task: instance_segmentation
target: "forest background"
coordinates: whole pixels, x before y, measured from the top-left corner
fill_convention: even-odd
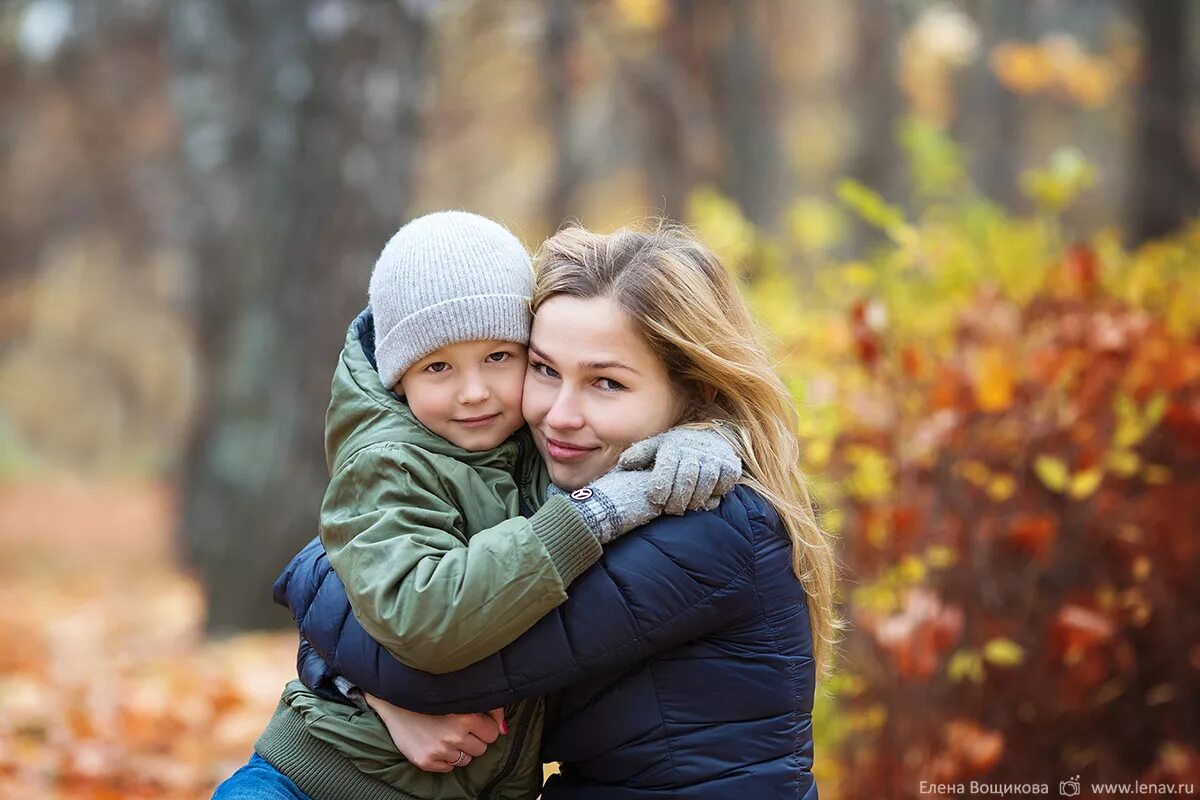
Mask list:
[[[403,221],[429,209],[466,208],[504,220],[532,248],[568,218],[604,231],[660,213],[690,224],[740,278],[797,400],[807,468],[843,561],[842,609],[850,623],[837,675],[817,705],[817,775],[825,798],[929,796],[920,783],[1084,781],[1200,782],[1200,179],[1200,8],[1183,0],[958,0],[514,0],[16,0],[0,5],[0,666],[0,797],[200,798],[245,760],[294,665],[295,636],[268,588],[287,558],[311,537],[326,479],[320,433],[333,362],[381,245]]]

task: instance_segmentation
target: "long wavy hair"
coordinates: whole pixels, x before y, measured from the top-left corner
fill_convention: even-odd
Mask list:
[[[547,300],[559,294],[584,299],[607,297],[625,311],[671,374],[686,409],[678,423],[703,425],[715,423],[733,439],[744,463],[743,482],[769,501],[778,512],[793,543],[793,568],[807,595],[815,659],[821,677],[828,677],[843,624],[835,612],[836,560],[830,535],[820,527],[807,483],[799,466],[801,449],[796,432],[797,415],[791,397],[758,339],[758,332],[734,281],[717,257],[687,230],[661,221],[649,231],[621,229],[611,234],[598,234],[579,227],[566,227],[544,242],[534,259],[535,281],[532,305],[534,312]]]

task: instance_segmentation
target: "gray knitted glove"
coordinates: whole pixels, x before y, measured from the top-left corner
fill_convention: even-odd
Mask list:
[[[627,470],[644,470],[653,467],[649,502],[663,508],[666,513],[679,515],[687,510],[714,509],[742,476],[742,462],[732,444],[715,428],[673,428],[665,432],[633,444],[620,457],[618,467]]]
[[[562,495],[568,498],[601,544],[606,544],[661,515],[662,505],[651,503],[648,498],[654,474],[646,471],[629,471],[615,468],[583,488],[568,493],[553,485],[547,490],[547,496]]]

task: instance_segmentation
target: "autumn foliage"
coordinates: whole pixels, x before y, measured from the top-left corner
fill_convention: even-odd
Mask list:
[[[143,481],[89,485],[64,481],[9,481],[0,484],[0,743],[0,798],[119,800],[141,798],[193,800],[210,797],[215,784],[243,764],[276,704],[283,681],[295,675],[295,633],[253,634],[222,641],[206,641],[203,631],[204,598],[198,584],[180,570],[173,555],[174,492],[162,485]]]
[[[827,526],[840,534],[844,573],[842,608],[850,624],[832,702],[819,708],[817,761],[825,792],[841,797],[918,797],[920,782],[1037,782],[1050,784],[1081,773],[1086,781],[1198,781],[1200,773],[1200,590],[1200,305],[1200,224],[1127,252],[1113,230],[1076,238],[1059,215],[1091,181],[1090,166],[1068,149],[1023,181],[1035,211],[1019,217],[974,196],[955,163],[929,157],[931,152],[958,157],[953,144],[918,124],[906,137],[920,211],[913,220],[865,187],[849,183],[839,190],[843,202],[886,237],[868,259],[837,264],[808,281],[786,270],[790,243],[756,234],[733,238],[752,286],[773,285],[767,294],[750,290],[761,315],[781,340],[785,371],[795,392]],[[702,228],[738,232],[711,205],[699,208]]]

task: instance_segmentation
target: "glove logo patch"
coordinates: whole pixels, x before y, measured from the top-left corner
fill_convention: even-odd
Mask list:
[[[584,487],[571,492],[570,496],[573,500],[580,501],[584,501],[590,499],[593,493],[591,488]]]

